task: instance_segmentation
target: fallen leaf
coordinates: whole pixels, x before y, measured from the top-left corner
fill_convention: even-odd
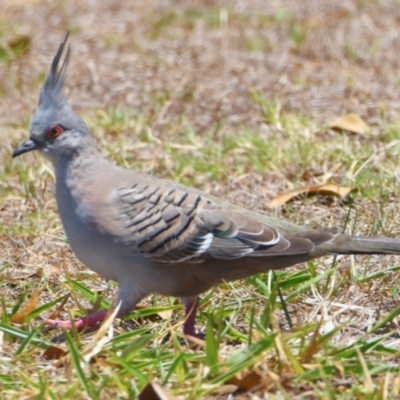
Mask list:
[[[39,295],[43,287],[39,287],[33,294],[29,300],[13,315],[12,314],[11,321],[13,323],[20,324],[24,323],[26,318],[36,307],[38,301]]]
[[[367,123],[358,115],[354,113],[351,113],[338,118],[329,124],[329,127],[333,129],[343,130],[359,134],[365,134],[371,131],[371,129]]]
[[[138,396],[138,400],[175,400],[176,398],[169,393],[156,383],[148,383],[148,384],[142,391]]]
[[[336,197],[344,198],[353,190],[352,188],[331,184],[324,184],[322,185],[313,185],[283,193],[279,195],[272,200],[269,205],[270,208],[276,208],[281,206],[297,196],[302,195],[310,196],[315,195],[338,196]]]
[[[59,359],[63,357],[67,354],[67,351],[64,349],[60,347],[54,346],[49,346],[45,351],[43,354],[43,355],[46,360],[50,360]]]
[[[43,273],[46,278],[50,278],[53,275],[60,275],[62,272],[60,266],[54,265],[48,265],[50,266],[46,266],[43,270]]]
[[[164,320],[168,320],[171,319],[172,315],[174,310],[166,310],[164,311],[159,311],[158,310],[157,315],[160,317]]]
[[[236,376],[229,379],[226,383],[228,383],[232,385],[235,385],[239,390],[244,391],[248,391],[253,390],[263,385],[263,376],[258,372],[254,370],[253,370],[248,373],[244,374],[240,377]]]

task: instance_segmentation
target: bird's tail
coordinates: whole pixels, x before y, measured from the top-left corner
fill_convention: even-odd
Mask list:
[[[396,239],[381,237],[348,236],[350,235],[340,234],[335,239],[330,242],[325,244],[327,251],[333,254],[400,254],[400,240]]]

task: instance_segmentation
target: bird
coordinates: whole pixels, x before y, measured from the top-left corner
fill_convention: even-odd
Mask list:
[[[12,158],[36,150],[51,162],[55,171],[55,196],[59,214],[71,249],[82,264],[107,279],[118,283],[118,318],[129,314],[140,301],[150,294],[178,297],[185,307],[184,334],[196,337],[195,322],[199,296],[216,285],[241,279],[260,273],[285,268],[327,255],[348,254],[400,254],[400,239],[346,235],[340,228],[314,229],[298,226],[287,221],[245,209],[190,187],[137,171],[119,167],[102,156],[85,122],[73,109],[66,98],[64,90],[71,51],[67,33],[52,61],[48,75],[40,91],[38,105],[31,121],[29,138],[13,151]],[[107,314],[107,310],[101,310],[74,320],[47,320],[47,325],[69,329],[98,326]]]

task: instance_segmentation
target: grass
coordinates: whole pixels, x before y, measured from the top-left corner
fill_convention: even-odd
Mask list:
[[[131,399],[139,395],[150,383],[181,399],[269,398],[374,399],[398,398],[400,391],[398,323],[399,319],[398,288],[399,258],[392,256],[329,257],[281,271],[273,271],[238,282],[222,285],[203,295],[196,326],[204,335],[204,341],[190,341],[182,335],[183,307],[172,298],[148,297],[124,321],[116,320],[98,332],[64,332],[43,327],[45,317],[76,317],[111,306],[117,287],[83,267],[71,253],[55,209],[53,169],[37,155],[29,154],[11,161],[10,151],[28,136],[29,122],[49,60],[68,26],[72,31],[73,54],[68,84],[70,98],[89,126],[103,154],[120,165],[196,187],[251,210],[264,212],[310,227],[338,225],[355,234],[400,236],[398,213],[399,142],[398,98],[392,89],[397,87],[396,44],[388,38],[387,31],[398,32],[396,16],[385,2],[355,2],[352,10],[298,2],[260,8],[251,1],[241,10],[227,3],[215,7],[201,1],[188,5],[104,5],[93,11],[76,2],[55,6],[39,0],[33,5],[8,4],[3,26],[13,28],[0,30],[0,93],[3,111],[0,120],[1,132],[6,132],[0,154],[0,390],[4,399]],[[331,197],[298,198],[277,210],[268,210],[268,202],[280,192],[325,182],[354,187],[351,197],[341,200]],[[359,113],[372,127],[372,133],[360,135],[328,129],[330,121],[349,111]],[[40,10],[34,23],[28,12]],[[108,14],[107,25],[99,17],[99,12]],[[364,25],[368,17],[374,25],[373,31]]]
[[[396,273],[400,268],[396,259],[382,271],[380,258],[344,258],[334,264],[329,260],[311,262],[308,266],[254,276],[244,285],[240,282],[222,286],[203,298],[198,325],[205,333],[205,343],[195,348],[181,338],[180,327],[182,320],[181,307],[171,299],[151,298],[122,324],[116,323],[114,335],[103,341],[90,363],[82,361],[82,353],[94,334],[62,333],[62,343],[53,345],[51,339],[57,332],[44,332],[39,320],[59,309],[68,293],[67,303],[61,308],[77,318],[93,307],[107,308],[115,290],[115,284],[100,283],[97,276],[77,266],[71,270],[67,265],[72,258],[58,223],[48,213],[54,213],[52,190],[48,189],[53,178],[39,157],[33,156],[33,163],[27,167],[25,159],[15,159],[5,173],[19,181],[19,201],[27,210],[20,222],[13,227],[5,223],[1,231],[4,237],[25,237],[25,246],[33,238],[43,236],[59,248],[58,265],[65,265],[67,277],[48,275],[44,271],[32,281],[18,283],[18,296],[3,297],[4,308],[0,328],[9,355],[1,362],[6,372],[0,383],[10,398],[29,384],[31,396],[39,398],[77,398],[111,398],[116,392],[123,398],[134,398],[150,382],[155,380],[176,395],[194,399],[237,392],[241,386],[261,393],[266,390],[280,398],[306,390],[325,398],[375,398],[398,389],[395,377],[398,372],[396,330],[393,324],[400,313],[400,307],[389,308],[383,303],[395,300]],[[272,175],[294,168],[290,183],[295,186],[303,186],[302,173],[308,164],[323,166],[327,175],[332,165],[341,164],[329,181],[360,188],[353,198],[353,211],[366,204],[366,215],[351,217],[349,225],[356,231],[369,231],[372,215],[393,189],[393,177],[396,167],[396,147],[385,145],[396,140],[394,127],[388,125],[384,131],[385,143],[378,140],[352,140],[347,133],[331,133],[329,140],[320,140],[327,131],[310,118],[283,112],[278,104],[269,104],[257,96],[261,117],[269,120],[269,131],[260,133],[245,126],[233,133],[197,135],[189,124],[185,123],[186,132],[176,136],[176,141],[157,139],[148,134],[152,121],[123,108],[108,109],[105,113],[88,112],[85,116],[105,154],[120,164],[200,187],[213,182],[224,182],[227,187],[242,176],[252,176],[256,185],[266,171]],[[385,205],[382,217],[375,224],[375,231],[391,234],[398,232],[398,222],[385,220],[395,205]],[[40,300],[24,313],[24,322],[16,326],[10,320],[40,285]],[[299,217],[298,210],[321,206],[321,198],[290,203],[280,212]],[[371,307],[363,294],[369,288],[379,287],[380,301]],[[33,169],[39,169],[44,197],[37,201],[38,185],[32,181]],[[54,347],[60,349],[51,365],[44,354]],[[344,214],[348,212],[348,206],[335,202],[330,206]],[[290,186],[284,178],[275,189],[280,192]],[[349,290],[362,299],[359,303],[348,299]],[[17,262],[13,259],[4,267],[3,274]],[[371,160],[360,173],[354,174],[366,160]],[[380,152],[386,155],[372,160],[371,155]],[[131,146],[129,139],[132,131],[136,138]],[[10,283],[5,280],[2,287],[6,290]],[[8,197],[15,197],[15,192],[9,190]],[[17,263],[25,263],[26,254]]]

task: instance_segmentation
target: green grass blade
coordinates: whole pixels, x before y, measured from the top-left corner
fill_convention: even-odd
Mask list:
[[[27,340],[28,336],[29,338],[31,334],[26,332],[10,326],[6,324],[0,323],[0,331],[4,331],[3,332],[8,334],[12,337],[24,340]],[[48,340],[44,338],[39,338],[34,335],[30,340],[30,342],[40,346],[47,347],[53,344]]]
[[[71,335],[67,330],[63,330],[64,336],[69,349],[69,352],[72,364],[73,364],[75,372],[81,384],[90,398],[97,399],[97,397],[94,390],[92,390],[91,385],[89,381],[86,377],[82,367],[81,362],[84,363],[84,361],[79,351],[76,347]]]

